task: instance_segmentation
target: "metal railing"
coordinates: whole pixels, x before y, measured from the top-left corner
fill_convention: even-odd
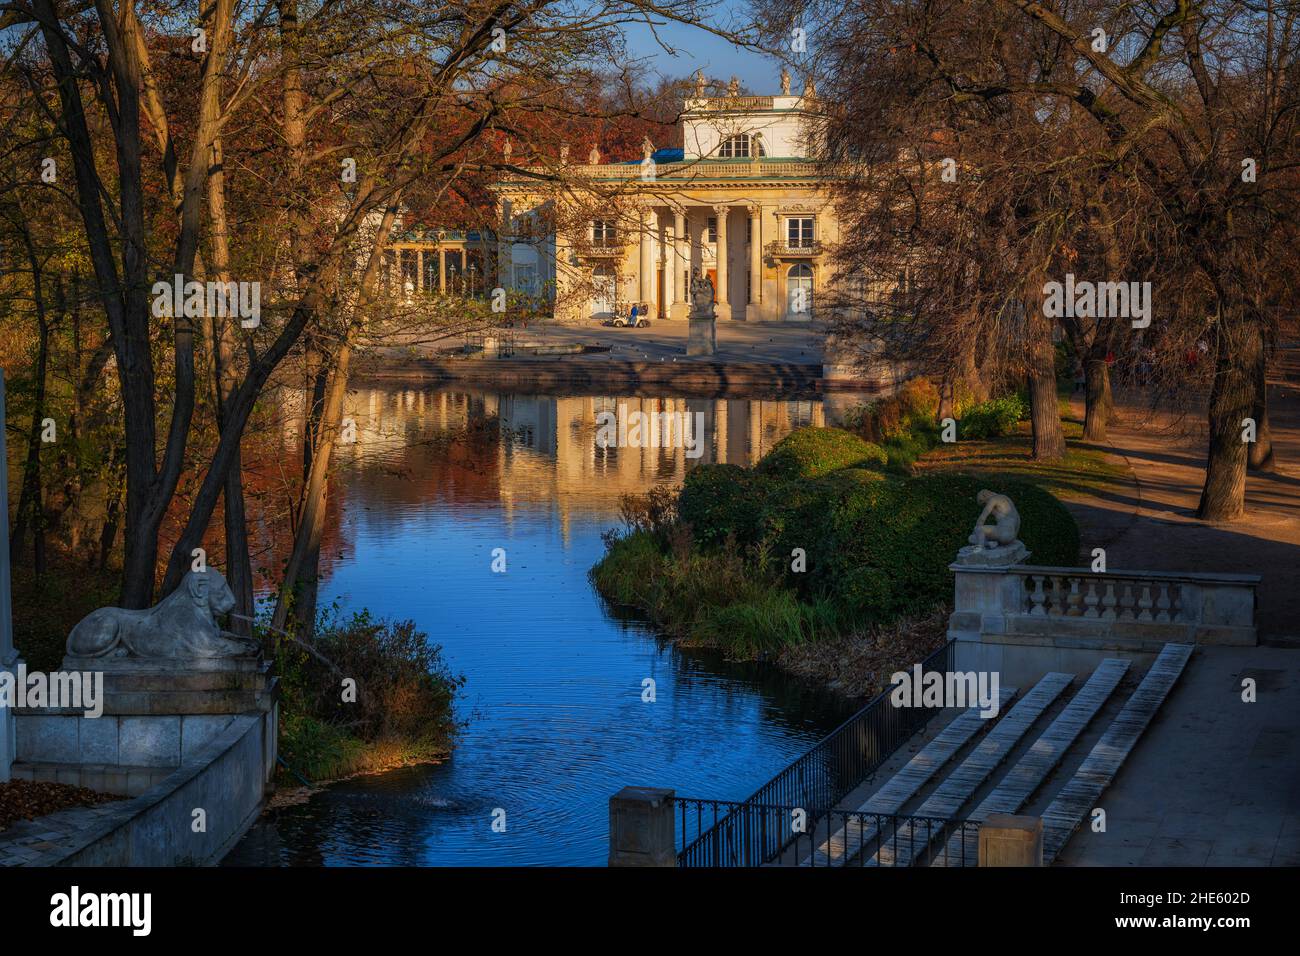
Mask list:
[[[673,798],[679,867],[753,867],[766,865],[831,866],[901,865],[961,867],[977,866],[978,823],[937,817],[830,810],[815,822],[803,807],[680,797]],[[773,857],[765,856],[763,847],[776,843],[783,849]],[[827,840],[834,834],[834,852],[828,853]]]
[[[714,801],[720,807],[784,807],[805,810],[810,829],[889,758],[905,742],[939,711],[930,708],[893,706],[887,689],[798,759],[782,770],[745,800],[737,803]],[[763,825],[763,815],[730,808],[717,816],[692,842],[684,842],[678,857],[680,866],[702,866],[759,865],[753,862],[727,863],[732,858],[769,862],[781,854],[796,837],[786,829]],[[952,670],[954,647],[950,640],[921,663],[923,672]],[[698,850],[695,844],[707,845],[720,852]]]

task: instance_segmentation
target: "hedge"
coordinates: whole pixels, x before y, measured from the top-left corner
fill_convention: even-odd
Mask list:
[[[757,472],[774,480],[785,481],[797,478],[810,479],[817,478],[834,471],[856,467],[884,469],[889,459],[884,449],[845,430],[834,428],[804,427],[792,432],[774,446],[755,467]]]

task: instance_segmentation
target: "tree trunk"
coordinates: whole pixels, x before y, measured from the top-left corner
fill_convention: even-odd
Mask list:
[[[350,361],[350,346],[345,342],[340,348],[330,377],[311,464],[304,489],[303,508],[296,530],[293,548],[287,564],[272,620],[273,628],[285,629],[291,615],[296,623],[299,635],[308,638],[314,629],[320,543],[323,531],[326,507],[328,472],[341,421],[343,402],[347,389]]]
[[[1267,350],[1261,349],[1255,368],[1255,392],[1251,416],[1256,424],[1256,441],[1248,445],[1248,468],[1253,471],[1269,473],[1276,471],[1276,463],[1269,419],[1267,392]]]
[[[30,231],[23,225],[23,236],[32,277],[33,302],[38,328],[38,350],[31,426],[29,430],[27,454],[13,531],[10,542],[10,561],[17,564],[20,559],[25,541],[27,522],[31,521],[34,536],[33,565],[36,576],[40,578],[45,573],[45,511],[40,470],[40,456],[45,409],[50,327],[45,309],[43,271]]]
[[[1066,448],[1057,395],[1055,367],[1055,353],[1051,339],[1052,323],[1041,311],[1041,281],[1036,287],[1031,285],[1030,292],[1023,301],[1029,338],[1029,363],[1028,386],[1031,409],[1032,437],[1032,457],[1036,460],[1058,460],[1064,458]]]
[[[1262,361],[1263,343],[1259,326],[1243,316],[1238,306],[1235,312],[1224,311],[1215,345],[1215,373],[1210,395],[1208,418],[1210,433],[1206,475],[1196,517],[1211,521],[1227,521],[1241,516],[1245,510],[1244,502],[1247,459],[1247,445],[1242,439],[1243,421],[1252,415],[1257,397],[1256,365]]]
[[[1104,442],[1107,437],[1107,426],[1112,416],[1113,404],[1108,365],[1103,357],[1090,357],[1085,360],[1085,421],[1083,437],[1086,442]]]
[[[936,415],[937,421],[941,423],[948,418],[955,418],[955,401],[954,396],[955,390],[952,373],[945,373],[941,380],[939,387],[939,400]]]

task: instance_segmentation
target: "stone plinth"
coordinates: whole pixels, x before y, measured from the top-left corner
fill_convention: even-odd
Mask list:
[[[675,792],[670,789],[643,787],[626,787],[609,800],[610,828],[608,865],[612,867],[676,867],[675,824],[672,799]]]
[[[257,658],[178,660],[146,660],[131,658],[87,658],[67,656],[61,669],[102,673],[102,715],[89,718],[81,708],[23,708],[16,712],[16,774],[25,779],[63,782],[131,796],[144,792],[221,734],[239,715],[257,715],[273,726],[278,699],[278,680],[269,675],[269,663]]]
[[[1041,817],[994,813],[981,823],[978,840],[978,866],[983,867],[1039,867],[1043,865],[1043,822]]]
[[[0,783],[10,780],[10,768],[16,753],[16,730],[14,714],[8,707],[0,706]],[[7,660],[0,656],[0,672],[14,672],[18,665],[17,655],[10,650]],[[4,571],[7,576],[7,547],[5,551],[6,558]]]
[[[1017,540],[1009,544],[992,547],[976,545],[969,545],[959,549],[955,564],[964,567],[1008,567],[1012,565],[1024,563],[1031,554],[1021,541]]]
[[[706,355],[714,355],[716,351],[716,319],[709,317],[699,317],[691,316],[688,321],[687,356]]]

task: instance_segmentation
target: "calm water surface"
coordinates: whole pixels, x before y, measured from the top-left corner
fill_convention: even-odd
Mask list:
[[[246,865],[604,865],[607,849],[608,797],[626,784],[663,785],[689,796],[741,799],[848,715],[848,703],[766,668],[730,664],[709,653],[677,651],[638,623],[619,620],[591,589],[586,573],[603,552],[600,533],[617,524],[619,495],[679,480],[690,465],[682,449],[600,449],[596,441],[596,412],[606,409],[703,412],[706,438],[700,460],[751,463],[791,429],[832,414],[818,402],[525,396],[365,387],[350,397],[358,442],[345,448],[331,506],[336,516],[327,536],[322,601],[415,621],[441,646],[453,670],[468,678],[458,712],[470,722],[451,759],[441,765],[408,769],[344,782],[258,823],[226,861]],[[490,570],[495,548],[505,548],[507,573]],[[642,703],[643,679],[656,682],[656,702]],[[506,833],[492,832],[493,811],[505,809]]]

